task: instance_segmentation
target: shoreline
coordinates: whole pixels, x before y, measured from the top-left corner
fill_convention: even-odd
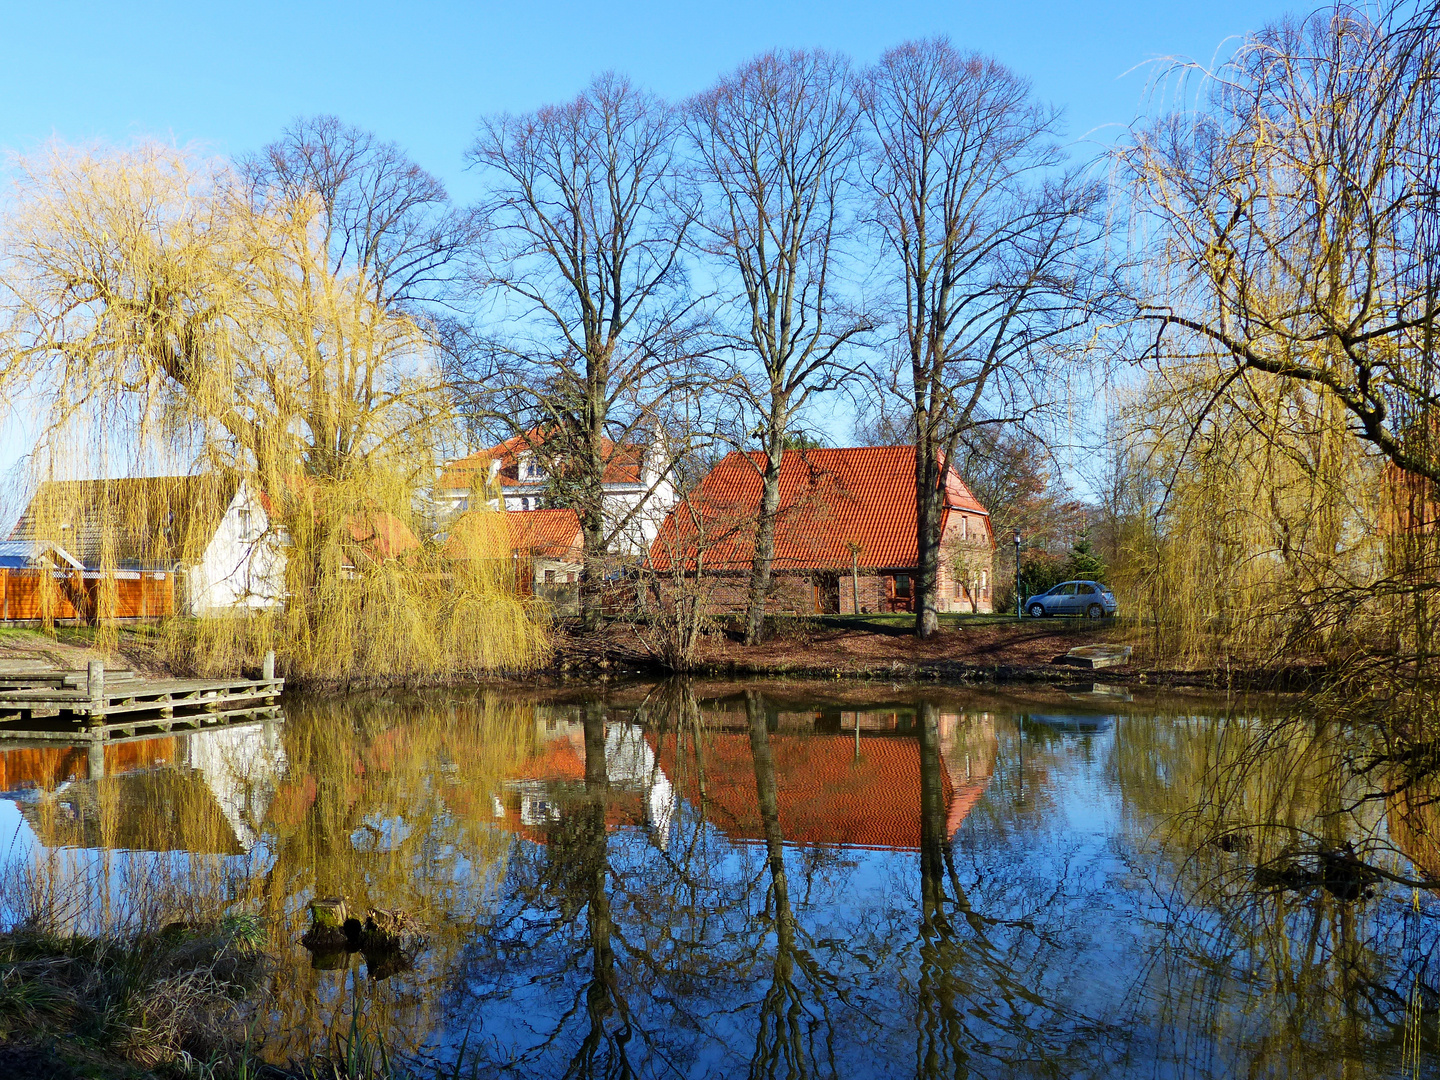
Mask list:
[[[583,631],[574,619],[554,625],[549,654],[532,669],[506,671],[458,669],[427,675],[326,678],[285,671],[287,693],[328,693],[393,689],[454,688],[491,684],[522,686],[571,683],[581,679],[641,678],[661,680],[680,676],[703,679],[757,678],[900,682],[951,686],[1060,685],[1091,681],[1137,688],[1188,688],[1217,691],[1297,693],[1314,689],[1335,672],[1332,666],[1307,657],[1283,664],[1261,663],[1187,667],[1159,662],[1139,647],[1128,664],[1095,669],[1064,663],[1064,654],[1078,645],[1135,644],[1134,634],[1122,624],[1061,619],[1017,620],[1012,615],[947,617],[933,638],[915,639],[908,616],[781,618],[772,620],[766,640],[757,646],[745,646],[737,629],[720,625],[700,641],[688,670],[679,672],[664,663],[647,641],[645,625],[613,619],[594,632]],[[0,637],[0,658],[44,654],[54,665],[83,669],[86,659],[97,657],[83,631],[63,627],[54,638],[36,630]],[[122,637],[115,656],[151,677],[186,677],[197,674],[166,663],[147,640]]]

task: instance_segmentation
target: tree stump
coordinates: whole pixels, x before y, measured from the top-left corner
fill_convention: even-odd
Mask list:
[[[328,953],[354,947],[350,941],[351,932],[347,924],[354,923],[357,930],[360,923],[349,916],[346,899],[342,897],[315,898],[309,905],[311,924],[301,939],[301,944],[312,951]]]
[[[414,963],[413,948],[417,943],[419,926],[417,920],[403,910],[369,909],[365,920],[361,951],[371,978],[379,980],[410,969]]]

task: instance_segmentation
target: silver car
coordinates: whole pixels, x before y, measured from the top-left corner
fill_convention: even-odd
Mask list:
[[[1077,580],[1060,583],[1046,593],[1030,596],[1025,602],[1025,612],[1032,617],[1068,615],[1096,618],[1114,616],[1118,607],[1114,594],[1105,586],[1093,581]]]

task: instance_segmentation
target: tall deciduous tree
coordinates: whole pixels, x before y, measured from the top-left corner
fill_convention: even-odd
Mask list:
[[[826,52],[770,52],[751,61],[690,102],[688,124],[706,209],[701,240],[737,287],[729,342],[744,372],[733,384],[743,395],[747,413],[758,418],[759,468],[762,484],[749,589],[746,640],[750,645],[760,641],[773,564],[781,459],[792,423],[812,395],[832,387],[844,346],[870,329],[870,319],[847,299],[838,266],[842,250],[852,233],[859,114],[849,62]]]
[[[460,257],[475,241],[470,214],[453,206],[442,183],[407,156],[399,147],[334,117],[324,115],[296,120],[277,140],[239,162],[239,172],[252,203],[259,206],[281,199],[292,203],[312,199],[316,202],[317,247],[328,255],[331,273],[356,273],[364,280],[375,303],[386,307],[404,305],[413,310],[418,302],[433,299],[448,289],[460,264]]]
[[[871,136],[868,169],[896,296],[900,333],[891,387],[908,397],[913,417],[919,572],[916,584],[916,634],[928,637],[938,626],[936,601],[945,505],[945,474],[962,434],[975,426],[1019,419],[1058,400],[1065,376],[1057,364],[1089,319],[1104,282],[1086,263],[1100,233],[1093,217],[1100,196],[1095,186],[1059,172],[1058,114],[1035,101],[1027,83],[991,59],[958,51],[943,39],[930,39],[890,49],[866,76],[861,97]]]
[[[678,120],[673,108],[618,76],[604,75],[572,102],[520,116],[500,115],[484,120],[468,158],[482,168],[488,191],[477,212],[487,231],[476,283],[495,302],[489,312],[501,331],[482,333],[469,347],[464,372],[485,415],[519,435],[536,430],[535,448],[578,514],[585,541],[580,597],[587,626],[600,619],[600,590],[610,546],[630,524],[634,513],[607,515],[602,485],[608,466],[643,436],[649,438],[688,354],[694,307],[680,259],[693,214],[678,196]]]

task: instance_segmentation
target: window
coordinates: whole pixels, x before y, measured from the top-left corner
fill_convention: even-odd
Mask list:
[[[968,540],[968,517],[962,515],[961,520],[961,527],[960,531],[962,540]]]
[[[982,594],[988,589],[988,578],[987,571],[982,570],[980,574],[980,587]]]
[[[1079,595],[1093,595],[1097,592],[1093,585],[1080,585],[1077,587]]]
[[[911,580],[909,575],[899,574],[894,577],[895,587],[895,591],[894,595],[898,598],[909,598],[911,595]]]
[[[1076,595],[1077,587],[1074,583],[1069,583],[1058,588],[1055,591],[1057,595],[1070,596]]]
[[[521,509],[524,511],[528,511],[530,507],[529,506],[529,498],[521,498]]]
[[[957,580],[954,585],[954,597],[957,599],[963,599],[963,588],[961,583]]]
[[[576,575],[573,571],[567,573],[566,578],[566,583],[570,584],[574,584],[576,580]]]
[[[545,584],[555,584],[556,572],[552,569],[546,569],[544,572],[544,580]]]

